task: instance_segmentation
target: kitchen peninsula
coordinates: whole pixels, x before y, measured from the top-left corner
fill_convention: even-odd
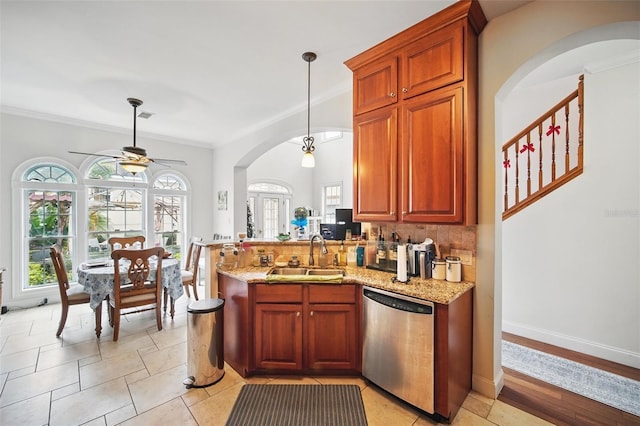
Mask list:
[[[434,302],[435,306],[434,350],[435,412],[445,419],[452,419],[471,388],[472,301],[474,284],[470,282],[452,283],[430,279],[413,278],[406,284],[392,281],[393,274],[354,266],[340,267],[345,274],[341,282],[273,282],[268,279],[269,267],[248,267],[217,271],[218,290],[221,297],[225,299],[224,324],[224,339],[225,361],[242,376],[283,374],[334,375],[361,376],[362,350],[362,285]]]

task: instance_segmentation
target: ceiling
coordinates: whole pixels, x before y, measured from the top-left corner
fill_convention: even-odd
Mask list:
[[[450,5],[455,0],[404,1],[397,0],[324,1],[320,0],[278,1],[193,1],[183,0],[161,1],[144,0],[134,1],[103,0],[97,1],[1,1],[1,79],[0,106],[4,112],[85,125],[124,130],[132,127],[132,110],[125,98],[135,97],[145,101],[138,111],[153,113],[149,120],[137,119],[138,134],[190,144],[215,147],[225,144],[307,107],[307,64],[300,55],[307,50],[319,55],[311,65],[311,90],[312,104],[351,89],[351,74],[344,61]],[[516,0],[479,0],[487,18],[492,19],[527,2]]]

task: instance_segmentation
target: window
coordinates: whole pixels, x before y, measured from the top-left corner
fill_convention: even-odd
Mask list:
[[[103,159],[96,160],[89,168],[87,174],[87,227],[88,255],[89,259],[104,257],[109,255],[108,239],[113,236],[122,236],[145,235],[146,231],[144,216],[146,189],[145,181],[146,177],[144,173],[133,175],[121,168],[115,159]]]
[[[280,233],[285,233],[290,232],[291,191],[286,187],[279,184],[264,182],[260,182],[249,185],[248,191],[249,201],[249,209],[253,216],[254,230],[254,237],[266,239],[275,238]]]
[[[154,232],[154,241],[156,245],[164,246],[166,251],[171,252],[174,258],[181,259],[182,247],[186,247],[187,241],[184,215],[187,189],[184,181],[174,174],[167,173],[156,178],[153,184],[153,210]]]
[[[14,297],[18,298],[38,295],[47,296],[57,290],[57,279],[50,258],[50,248],[54,243],[61,246],[69,279],[73,282],[78,264],[89,259],[110,257],[108,242],[109,236],[145,235],[150,247],[154,243],[165,246],[178,259],[186,240],[188,222],[185,214],[188,201],[188,187],[185,179],[174,172],[161,173],[154,180],[150,189],[147,180],[147,172],[134,175],[122,169],[116,159],[101,158],[89,163],[84,174],[84,181],[79,181],[72,165],[67,165],[63,160],[38,158],[29,161],[18,167],[14,173],[13,197],[15,205],[22,207],[15,223],[15,247],[19,247],[20,255],[14,257]],[[153,223],[153,232],[149,228],[148,223]]]
[[[23,175],[21,185],[23,212],[22,217],[28,226],[21,228],[27,230],[23,236],[22,252],[26,261],[21,261],[21,290],[27,290],[57,285],[57,279],[50,258],[49,248],[54,244],[60,244],[69,276],[73,276],[72,260],[74,256],[76,237],[76,179],[73,173],[66,168],[55,163],[33,165]]]
[[[333,184],[331,185],[327,185],[323,187],[323,214],[325,223],[336,223],[336,208],[340,207],[342,203],[342,184]]]

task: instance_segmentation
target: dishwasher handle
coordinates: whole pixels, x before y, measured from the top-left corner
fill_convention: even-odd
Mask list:
[[[433,313],[433,306],[427,302],[424,304],[417,303],[410,301],[397,298],[366,289],[363,289],[363,296],[378,303],[395,309],[417,314],[432,315]]]

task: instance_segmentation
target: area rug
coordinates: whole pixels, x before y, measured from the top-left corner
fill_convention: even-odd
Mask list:
[[[502,362],[503,366],[583,396],[640,417],[640,382],[569,360],[532,349],[506,341],[502,341]]]
[[[367,422],[360,389],[357,385],[326,385],[248,384],[243,386],[240,393],[226,422],[226,426],[267,425],[271,426],[284,425],[329,426],[366,426]]]

